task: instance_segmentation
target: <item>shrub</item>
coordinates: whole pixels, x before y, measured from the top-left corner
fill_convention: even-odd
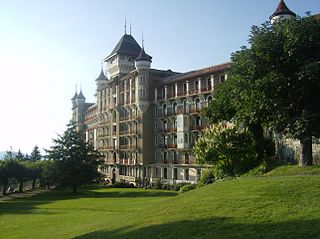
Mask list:
[[[215,181],[214,172],[214,168],[209,168],[205,170],[204,169],[201,173],[201,176],[198,182],[198,185],[199,187],[204,186],[204,185],[213,183]]]
[[[135,186],[131,183],[127,182],[123,180],[121,180],[116,182],[111,186],[114,188],[131,188]]]
[[[193,184],[187,184],[185,185],[180,187],[179,191],[180,193],[184,193],[192,190],[196,188],[197,187]]]
[[[154,188],[157,189],[162,189],[161,179],[157,178],[156,183],[155,181]]]

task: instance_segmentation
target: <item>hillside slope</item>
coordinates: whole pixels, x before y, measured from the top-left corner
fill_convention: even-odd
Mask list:
[[[320,209],[319,205],[320,193],[320,176],[250,177],[220,182],[177,196],[173,192],[133,189],[107,189],[98,187],[89,189],[75,196],[65,193],[52,192],[28,198],[16,200],[9,202],[0,202],[0,224],[2,231],[0,238],[110,238],[114,239],[127,238],[242,238],[320,238]]]

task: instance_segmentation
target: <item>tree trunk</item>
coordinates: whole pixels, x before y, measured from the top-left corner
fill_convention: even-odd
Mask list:
[[[36,178],[34,178],[32,182],[32,190],[36,190]]]
[[[19,193],[22,193],[23,191],[23,182],[20,182],[19,185]]]
[[[303,166],[312,165],[313,161],[312,154],[312,137],[307,137],[305,138],[300,140],[301,150],[301,154],[299,164],[299,166]]]
[[[3,195],[7,195],[7,186],[9,185],[5,184],[3,186],[2,193]]]
[[[256,151],[259,163],[264,161],[264,134],[262,125],[260,123],[256,123],[249,126],[249,130],[253,133],[254,138],[256,142]]]

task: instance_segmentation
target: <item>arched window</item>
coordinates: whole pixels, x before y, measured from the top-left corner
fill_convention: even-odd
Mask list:
[[[189,155],[187,151],[185,154],[185,164],[189,164]]]
[[[177,119],[175,118],[173,118],[173,129],[176,130],[177,128]]]
[[[167,164],[168,160],[168,153],[165,151],[163,154],[163,163],[166,164]]]
[[[163,106],[163,115],[165,115],[166,117],[167,113],[167,105],[165,103]]]
[[[163,130],[166,131],[168,130],[168,123],[165,119],[163,122]]]
[[[212,101],[213,99],[213,97],[212,96],[208,96],[208,98],[207,99],[209,105]]]
[[[178,156],[179,156],[177,151],[174,151],[173,154],[173,163],[176,164],[178,163]]]
[[[173,112],[173,114],[177,114],[177,109],[178,111],[177,107],[177,103],[175,101],[172,106]]]
[[[200,111],[201,107],[201,103],[199,98],[198,97],[195,101],[195,103],[196,111]]]
[[[183,110],[184,114],[190,113],[189,112],[189,106],[187,100],[184,100],[183,105]]]

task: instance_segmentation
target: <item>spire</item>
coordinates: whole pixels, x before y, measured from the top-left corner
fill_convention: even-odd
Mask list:
[[[73,97],[70,99],[73,101],[78,97],[77,90],[77,84],[75,84],[75,93]]]
[[[77,100],[85,100],[86,99],[83,94],[82,91],[82,84],[80,84],[80,91],[77,97]]]
[[[142,34],[142,46],[141,51],[139,55],[136,59],[136,62],[141,61],[146,61],[151,62],[152,57],[146,54],[144,49],[144,45],[143,32]]]
[[[294,17],[297,15],[289,9],[284,1],[285,0],[280,0],[280,1],[275,11],[270,17],[270,18],[268,19],[273,20],[273,18],[279,16],[283,16],[287,15],[288,16]]]
[[[131,32],[132,28],[131,30],[132,26],[131,21],[130,22],[130,32],[129,32],[131,36],[132,34],[132,30]]]
[[[126,19],[125,17],[125,22],[124,27],[125,35],[127,34],[127,30],[126,27],[127,29]]]

